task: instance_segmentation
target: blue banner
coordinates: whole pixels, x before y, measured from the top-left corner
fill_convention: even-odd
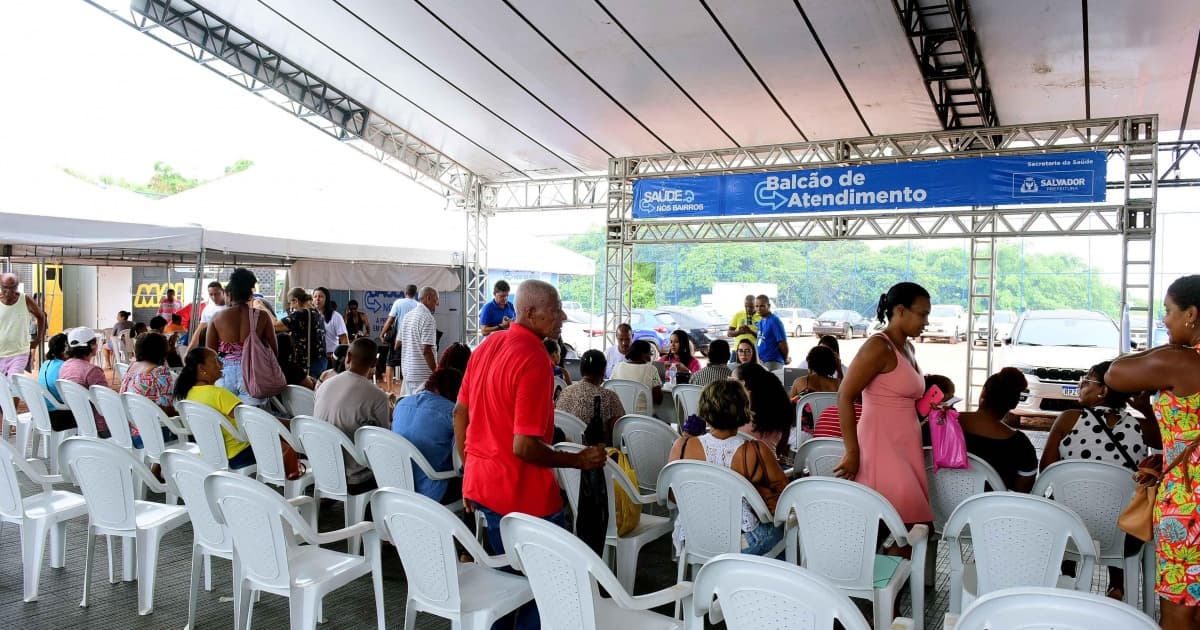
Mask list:
[[[637,180],[634,187],[633,218],[642,219],[731,216],[862,210],[884,210],[965,206],[1104,202],[1106,191],[1106,162],[1104,152],[1090,151],[1036,155],[968,158],[774,172]]]

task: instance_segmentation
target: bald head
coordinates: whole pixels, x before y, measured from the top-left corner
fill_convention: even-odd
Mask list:
[[[19,279],[16,275],[12,273],[5,272],[0,274],[0,285],[11,285],[15,286],[19,283]]]
[[[11,273],[0,273],[0,303],[10,306],[16,303],[19,297],[18,288],[19,290],[19,278],[15,275]]]
[[[520,285],[515,305],[517,323],[528,328],[544,338],[557,338],[561,333],[561,326],[565,318],[558,292],[554,286],[539,280],[526,280]]]
[[[430,286],[425,286],[420,289],[417,300],[432,312],[435,312],[440,302],[440,298],[437,290]]]

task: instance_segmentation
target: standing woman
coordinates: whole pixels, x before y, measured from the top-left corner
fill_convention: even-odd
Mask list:
[[[242,360],[244,345],[255,334],[273,354],[277,353],[277,344],[270,319],[261,315],[261,311],[251,306],[257,279],[252,272],[244,268],[237,268],[231,274],[225,289],[227,307],[215,315],[206,330],[205,346],[217,353],[221,360],[223,376],[218,384],[233,393],[244,403],[256,406],[263,405],[266,401],[249,395],[244,378]]]
[[[916,403],[925,393],[925,383],[917,364],[910,338],[920,337],[926,325],[931,308],[929,293],[922,287],[912,282],[901,282],[880,297],[877,312],[878,321],[887,323],[885,329],[865,342],[852,362],[838,392],[838,410],[846,454],[835,470],[836,476],[862,483],[878,491],[894,506],[905,523],[912,524],[931,522],[934,517],[930,504]],[[862,419],[856,419],[854,401],[862,394]]]
[[[1196,448],[1200,435],[1200,274],[1180,277],[1168,287],[1165,299],[1163,323],[1168,331],[1170,343],[1142,352],[1124,355],[1113,362],[1104,376],[1104,385],[1121,392],[1158,391],[1151,399],[1162,440],[1164,464],[1156,464],[1164,469],[1179,458],[1179,463],[1163,471],[1153,517],[1157,538],[1158,576],[1157,591],[1161,599],[1161,627],[1165,630],[1180,630],[1200,627],[1200,542],[1200,516],[1195,509],[1200,493],[1200,455]]]
[[[324,287],[317,287],[313,293],[313,306],[322,317],[324,325],[324,350],[327,360],[327,367],[333,367],[335,363],[334,352],[339,345],[345,345],[349,343],[348,333],[343,316],[336,310],[336,306],[332,300],[328,289]]]
[[[304,367],[314,380],[320,377],[329,364],[324,349],[325,330],[323,318],[311,309],[312,297],[302,288],[297,287],[288,292],[288,306],[289,314],[275,323],[276,331],[289,333],[292,339],[296,362]]]

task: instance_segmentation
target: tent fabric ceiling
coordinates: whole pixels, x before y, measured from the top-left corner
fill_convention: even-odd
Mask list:
[[[933,130],[940,126],[904,29],[890,0],[655,0],[207,0],[204,7],[484,177],[495,180],[569,176],[605,171],[609,157]],[[1001,125],[1157,112],[1164,131],[1200,126],[1189,94],[1200,30],[1200,3],[1169,0],[1022,0],[972,0],[971,9]]]

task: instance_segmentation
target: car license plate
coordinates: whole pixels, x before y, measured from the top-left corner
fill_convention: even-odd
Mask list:
[[[1076,385],[1062,385],[1062,391],[1063,395],[1069,397],[1074,398],[1078,398],[1079,392],[1079,387]]]

